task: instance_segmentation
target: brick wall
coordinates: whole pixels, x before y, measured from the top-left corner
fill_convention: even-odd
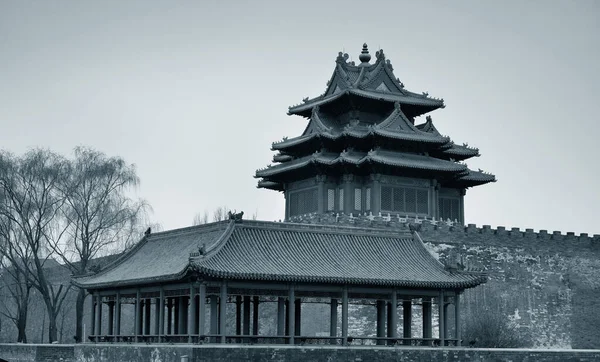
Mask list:
[[[521,338],[531,347],[546,348],[600,348],[600,235],[594,235],[554,232],[514,228],[468,225],[454,225],[422,219],[417,221],[420,225],[420,235],[430,250],[443,262],[449,259],[462,261],[465,266],[482,269],[489,274],[490,280],[483,286],[466,291],[464,299],[467,312],[483,305],[493,306],[511,323],[517,327]],[[405,220],[397,215],[383,217],[338,215],[334,214],[322,215],[315,214],[289,220],[295,222],[381,228],[391,230],[408,230],[415,220]]]
[[[66,362],[119,362],[123,361],[136,362],[181,362],[183,356],[188,356],[188,362],[238,362],[253,361],[298,362],[326,361],[335,362],[359,361],[382,362],[394,361],[413,362],[448,362],[453,361],[502,362],[517,362],[542,361],[551,362],[600,361],[600,350],[540,350],[444,348],[414,348],[320,347],[273,347],[229,345],[225,346],[183,346],[161,345],[94,345],[90,344],[76,345],[16,345],[0,344],[0,358],[13,362],[61,361]],[[50,357],[48,353],[53,353],[54,357]]]

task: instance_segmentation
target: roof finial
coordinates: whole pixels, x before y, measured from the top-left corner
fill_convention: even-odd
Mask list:
[[[364,43],[363,46],[361,54],[359,56],[359,60],[361,61],[361,65],[367,65],[369,62],[371,58],[371,55],[369,54],[368,47],[366,43]]]

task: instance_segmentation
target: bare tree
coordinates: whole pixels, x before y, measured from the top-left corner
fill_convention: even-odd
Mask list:
[[[80,276],[89,272],[89,263],[91,259],[121,251],[134,242],[139,234],[139,228],[145,218],[148,206],[143,200],[133,200],[126,193],[140,184],[134,165],[127,164],[121,157],[108,157],[103,153],[89,148],[77,147],[74,151],[75,157],[70,163],[69,171],[60,188],[61,197],[65,200],[61,213],[65,220],[66,232],[64,237],[50,244],[52,250],[70,270],[73,275]],[[79,289],[75,308],[76,312],[76,340],[81,342],[83,334],[83,309],[85,297],[85,289]]]
[[[212,221],[215,222],[226,220],[228,217],[228,212],[231,210],[226,206],[221,206],[213,210],[212,216]],[[206,210],[202,213],[197,213],[193,220],[193,225],[198,225],[207,224],[209,219],[209,214]]]
[[[30,294],[32,287],[32,282],[22,273],[26,270],[23,268],[16,268],[11,265],[8,258],[0,256],[0,265],[2,268],[0,291],[0,297],[3,301],[0,304],[0,313],[14,323],[17,330],[17,342],[22,343],[27,343],[26,329],[29,303],[30,301]],[[0,243],[9,242],[6,240],[0,240]],[[28,262],[28,260],[21,260],[21,262]],[[6,249],[3,246],[2,250]]]
[[[197,225],[207,224],[209,218],[207,210],[202,213],[198,213],[194,216],[193,223],[194,226]]]
[[[68,164],[64,158],[48,150],[37,149],[28,152],[24,156],[17,158],[6,152],[0,152],[0,218],[3,224],[13,223],[23,237],[23,246],[18,243],[10,242],[2,244],[2,255],[9,260],[11,266],[20,272],[40,293],[46,307],[48,318],[48,335],[50,342],[57,341],[57,331],[56,318],[71,285],[60,283],[56,284],[48,278],[46,267],[48,262],[54,262],[53,253],[47,246],[60,240],[66,229],[60,221],[60,211],[66,200],[59,191],[67,174]],[[26,263],[19,262],[26,252],[31,258]]]

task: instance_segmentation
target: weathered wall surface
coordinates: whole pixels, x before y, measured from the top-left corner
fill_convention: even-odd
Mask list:
[[[519,337],[530,347],[543,348],[600,348],[600,235],[589,236],[585,233],[577,236],[572,233],[563,234],[556,232],[549,233],[543,230],[537,233],[530,229],[522,230],[515,228],[508,230],[503,227],[493,229],[489,226],[478,227],[474,225],[456,226],[419,220],[420,234],[432,252],[443,262],[461,261],[466,267],[482,269],[489,274],[489,282],[483,286],[465,292],[466,313],[485,306],[497,312],[518,328]],[[326,215],[314,215],[291,221],[307,223],[323,223],[353,226],[372,226],[390,229],[407,230],[415,220],[402,220],[397,217],[357,217]]]
[[[504,349],[434,348],[379,348],[357,347],[290,347],[240,346],[236,345],[220,346],[190,346],[148,345],[95,345],[91,344],[75,345],[14,345],[0,344],[0,357],[11,362],[39,362],[52,361],[75,362],[181,362],[183,356],[187,356],[187,362],[244,362],[249,361],[298,362],[315,362],[328,361],[333,362],[360,361],[385,362],[392,361],[415,362],[448,362],[461,361],[484,362],[525,362],[540,361],[551,362],[600,361],[600,350],[526,350]],[[54,360],[47,355],[54,352]]]

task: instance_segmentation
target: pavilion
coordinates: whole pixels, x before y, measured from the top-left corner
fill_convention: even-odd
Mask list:
[[[369,342],[380,344],[425,344],[460,345],[460,296],[463,291],[485,282],[487,277],[480,273],[461,271],[445,267],[428,251],[417,233],[392,231],[381,229],[254,221],[233,218],[226,221],[155,233],[147,233],[135,247],[103,270],[96,274],[74,279],[77,286],[87,289],[93,297],[91,341],[104,341],[211,343],[243,342],[260,343],[328,343],[344,345]],[[330,337],[304,336],[301,330],[302,304],[305,299],[330,305]],[[377,310],[377,337],[351,336],[348,332],[349,304],[373,302]],[[277,316],[267,322],[276,323],[276,335],[259,335],[259,307],[261,303],[277,303]],[[121,309],[124,304],[134,304],[134,334],[121,334]],[[423,335],[417,337],[411,333],[413,301],[421,300]],[[227,303],[235,303],[235,333],[227,333]],[[439,337],[434,339],[432,335],[432,301],[438,306]],[[401,308],[403,324],[402,334],[398,335],[398,315]],[[450,325],[448,309],[452,305],[454,309],[454,329]],[[337,333],[338,309],[341,309],[341,334]],[[108,313],[107,326],[101,323],[103,313]],[[455,332],[451,338],[449,328]]]
[[[345,345],[364,342],[377,344],[460,345],[460,296],[463,291],[485,282],[486,275],[443,265],[427,249],[417,232],[295,223],[316,214],[364,215],[371,219],[384,215],[407,219],[464,223],[464,196],[468,188],[496,181],[494,174],[469,169],[462,161],[479,155],[479,149],[456,144],[440,133],[429,115],[424,123],[415,124],[418,117],[445,106],[443,100],[408,91],[394,74],[392,64],[379,49],[374,64],[365,43],[356,66],[346,54],[339,53],[334,71],[323,94],[289,108],[289,114],[308,118],[308,123],[302,135],[272,144],[274,165],[256,171],[258,187],[283,192],[286,200],[285,222],[274,223],[242,220],[241,215],[230,215],[230,220],[187,228],[147,234],[134,248],[98,273],[73,279],[73,283],[89,291],[92,296],[92,341],[172,342],[327,343]],[[330,336],[306,336],[301,331],[302,304],[308,302],[330,304]],[[373,304],[377,309],[376,337],[349,336],[349,308],[350,304]],[[134,332],[122,334],[121,321],[123,305],[134,305]],[[413,303],[422,307],[422,335],[413,335]],[[259,321],[259,308],[262,303],[276,303],[276,317]],[[235,328],[227,328],[227,303],[235,303]],[[275,335],[260,335],[260,323],[276,323]],[[438,337],[433,339],[433,305],[437,306]],[[108,313],[107,325],[102,325],[102,313]],[[401,336],[398,323],[400,311],[402,318]],[[338,334],[338,314],[341,314],[341,328]],[[452,329],[448,315],[454,316]]]

